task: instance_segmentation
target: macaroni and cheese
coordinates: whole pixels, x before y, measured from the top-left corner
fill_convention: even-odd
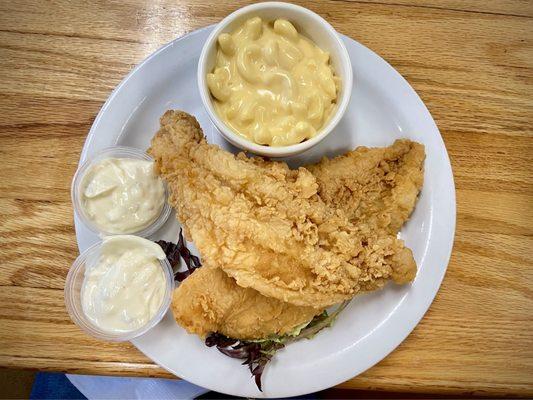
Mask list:
[[[293,25],[287,20],[279,19],[269,23],[257,17],[248,20],[233,33],[223,33],[218,38],[218,48],[215,67],[212,73],[207,74],[207,83],[214,100],[214,107],[217,113],[232,130],[249,140],[262,145],[283,146],[299,143],[316,135],[335,110],[340,81],[330,64],[329,53],[321,49],[308,39],[299,34]]]

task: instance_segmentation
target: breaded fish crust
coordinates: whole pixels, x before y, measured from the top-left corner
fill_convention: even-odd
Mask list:
[[[185,280],[180,285],[173,293],[172,308],[176,321],[189,332],[204,337],[211,332],[217,332],[233,338],[244,339],[260,339],[275,335],[281,335],[289,333],[299,326],[308,322],[321,311],[314,308],[297,306],[264,296],[252,289],[239,287],[233,279],[218,268],[204,265]]]
[[[385,230],[392,234],[396,234],[408,219],[415,206],[418,194],[423,184],[423,165],[425,154],[423,145],[407,140],[398,140],[392,146],[383,148],[372,148],[360,147],[341,156],[330,159],[324,158],[321,162],[306,167],[316,178],[319,185],[318,194],[325,203],[331,207],[342,209],[353,223],[365,225],[371,230]]]
[[[161,119],[161,128],[152,141],[150,153],[156,161],[156,169],[168,183],[171,192],[170,201],[177,210],[187,237],[193,240],[207,264],[219,267],[236,280],[239,286],[252,288],[267,296],[296,305],[320,309],[352,297],[359,292],[380,288],[390,279],[398,283],[410,282],[416,274],[416,265],[411,252],[396,236],[395,228],[410,206],[409,200],[401,207],[389,204],[387,199],[415,199],[421,182],[423,157],[412,165],[418,172],[402,172],[401,168],[412,151],[418,152],[421,148],[409,141],[398,141],[392,148],[370,149],[377,163],[369,163],[383,175],[373,190],[377,191],[376,199],[383,198],[383,205],[374,206],[361,204],[362,215],[371,216],[365,224],[357,213],[358,207],[342,207],[333,195],[328,198],[327,194],[336,190],[326,184],[329,178],[318,179],[307,169],[290,170],[285,163],[246,158],[243,154],[236,156],[206,142],[197,121],[190,115],[177,111],[168,111]],[[396,177],[405,173],[406,182],[413,180],[409,193],[400,195],[394,191]],[[317,176],[325,176],[329,169],[319,166],[315,169]],[[359,181],[361,188],[372,186],[363,175]],[[344,190],[357,191],[344,184]]]

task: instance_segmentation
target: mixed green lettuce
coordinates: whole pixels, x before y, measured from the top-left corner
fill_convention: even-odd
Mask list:
[[[241,340],[227,337],[219,333],[212,333],[206,338],[205,343],[209,348],[215,346],[219,351],[229,357],[244,360],[242,364],[248,366],[258,388],[262,392],[261,378],[265,368],[276,352],[292,342],[303,339],[310,339],[323,329],[332,326],[336,318],[349,302],[347,300],[330,313],[325,310],[311,320],[294,328],[292,332],[279,336],[273,336],[258,340]],[[180,229],[178,243],[174,243],[161,240],[156,242],[161,246],[175,272],[175,280],[181,282],[193,273],[195,269],[201,267],[201,263],[198,257],[193,255],[186,246],[181,229]],[[186,267],[186,271],[179,271],[180,259],[183,259]]]
[[[306,339],[310,339],[323,329],[332,326],[336,318],[349,302],[347,301],[339,305],[333,312],[329,313],[325,311],[315,317],[310,321],[295,328],[291,333],[279,336],[272,336],[268,338],[257,340],[241,340],[227,337],[219,333],[212,333],[206,339],[205,344],[209,347],[216,346],[219,351],[229,357],[244,360],[242,364],[248,366],[258,388],[262,392],[261,378],[265,368],[276,352],[288,344],[297,340]]]

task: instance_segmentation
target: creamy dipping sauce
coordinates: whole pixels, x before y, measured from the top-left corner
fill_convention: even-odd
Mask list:
[[[85,277],[81,293],[82,309],[91,322],[103,330],[112,333],[122,333],[135,330],[145,325],[152,319],[159,309],[164,299],[166,284],[164,273],[158,260],[165,258],[165,254],[159,245],[146,239],[128,235],[119,235],[104,239],[99,257],[94,264],[86,267]]]
[[[244,25],[231,34],[223,33],[218,38],[218,48],[214,70],[207,75],[207,83],[214,100],[214,107],[217,113],[232,130],[249,140],[259,144],[274,146],[283,146],[299,143],[316,135],[334,112],[341,80],[336,76],[330,63],[329,53],[319,48],[311,41],[298,33],[294,26],[287,20],[279,19],[269,23],[256,16],[246,21]]]
[[[162,180],[155,173],[152,161],[123,158],[107,158],[90,167],[84,176],[81,188],[81,203],[87,217],[102,230],[109,233],[133,233],[144,229],[158,218],[165,203],[165,192]]]

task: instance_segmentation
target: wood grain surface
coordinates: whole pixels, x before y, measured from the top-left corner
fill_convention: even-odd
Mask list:
[[[533,279],[533,49],[533,1],[523,0],[443,0],[313,1],[300,2],[329,20],[335,28],[380,54],[411,83],[428,107],[440,129],[451,158],[457,191],[457,229],[454,248],[446,277],[432,307],[412,334],[387,358],[363,374],[341,385],[345,388],[434,393],[533,396],[533,296],[530,284]],[[129,344],[101,343],[86,336],[71,322],[64,307],[62,291],[66,273],[77,252],[69,190],[87,132],[108,94],[135,65],[168,41],[219,20],[247,2],[231,1],[126,0],[122,1],[3,1],[0,7],[0,366],[86,373],[166,377],[170,376]]]

